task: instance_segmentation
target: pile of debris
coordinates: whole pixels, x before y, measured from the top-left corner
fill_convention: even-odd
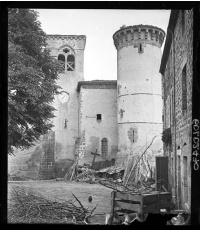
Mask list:
[[[63,180],[73,180],[77,182],[87,182],[92,184],[93,183],[98,183],[101,178],[106,178],[111,179],[114,181],[122,181],[123,176],[125,168],[123,167],[115,167],[113,166],[102,169],[98,171],[93,170],[90,165],[78,165],[77,162],[75,162],[68,171],[64,177]]]
[[[44,196],[32,189],[18,187],[14,187],[10,192],[8,199],[8,223],[54,223],[77,224],[89,224],[90,220],[93,216],[92,215],[97,206],[97,205],[91,210],[86,209],[82,204],[78,198],[73,194],[72,194],[75,199],[74,201],[53,201],[44,197]],[[79,203],[79,206],[75,205],[75,202]]]
[[[75,181],[80,182],[88,182],[92,184],[93,183],[98,183],[98,177],[96,175],[96,171],[88,168],[86,167],[81,166],[79,167],[78,168],[78,173],[75,179]]]
[[[75,162],[68,171],[64,177],[63,180],[69,180],[79,182],[83,182],[96,183],[97,181],[96,175],[96,171],[91,169],[90,169],[88,165],[85,165],[81,166],[77,164],[77,161],[75,161]]]
[[[156,137],[156,135],[145,149],[133,154],[133,155],[130,154],[127,160],[126,167],[122,166],[113,166],[102,169],[98,171],[93,170],[88,166],[78,166],[78,158],[74,163],[69,171],[65,174],[64,180],[74,180],[78,182],[100,183],[101,184],[112,189],[122,191],[130,191],[138,194],[151,192],[156,190],[156,186],[155,182],[154,175],[153,176],[154,171],[153,167],[149,164],[147,155],[147,151],[150,147]],[[163,187],[164,191],[167,190]]]
[[[96,175],[100,178],[104,178],[111,179],[115,182],[116,181],[121,182],[124,174],[125,168],[122,166],[118,167],[113,166],[109,167],[102,169],[98,171],[97,171]]]
[[[112,176],[104,177],[104,179],[100,181],[100,185],[101,184],[114,190],[121,191],[128,191],[135,194],[139,194],[148,193],[152,192],[156,190],[156,183],[154,177],[155,177],[154,173],[155,169],[152,165],[149,164],[147,150],[149,149],[153,142],[156,137],[157,136],[155,136],[150,143],[143,151],[139,151],[138,153],[130,154],[128,157],[125,168],[121,167],[110,167],[109,169],[99,170],[101,171],[111,175]],[[166,192],[167,191],[164,186],[162,186],[162,190]],[[98,174],[100,172],[97,172],[97,176]]]

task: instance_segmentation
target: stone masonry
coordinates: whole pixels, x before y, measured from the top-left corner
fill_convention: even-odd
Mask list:
[[[163,111],[163,120],[164,130],[169,130],[171,134],[171,143],[164,143],[164,154],[169,157],[169,180],[172,192],[177,208],[190,209],[191,201],[191,170],[190,166],[191,158],[192,110],[192,103],[193,59],[193,10],[181,10],[175,11],[175,10],[171,13],[168,32],[161,64],[160,71],[163,75],[162,79],[163,95],[164,102]]]

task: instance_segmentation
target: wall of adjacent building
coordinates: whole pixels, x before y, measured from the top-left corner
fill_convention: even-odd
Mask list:
[[[173,195],[176,199],[178,208],[185,208],[185,204],[190,208],[191,198],[191,170],[190,166],[191,158],[191,146],[192,102],[192,84],[193,52],[193,10],[185,10],[185,26],[184,35],[182,32],[182,11],[179,11],[178,17],[174,32],[174,50],[173,47],[173,40],[172,42],[163,80],[164,98],[164,107],[163,111],[164,119],[164,129],[170,128],[172,136],[172,144],[164,147],[165,154],[169,156],[169,179],[172,189]],[[186,74],[187,92],[186,99],[183,97],[182,82],[183,77],[182,77],[185,65],[186,67]],[[184,100],[187,100],[187,109],[183,111],[182,107]],[[174,104],[173,99],[175,96],[175,112],[174,109]],[[174,75],[175,77],[175,83],[174,80]]]
[[[79,99],[80,106],[79,111],[79,133],[83,140],[84,139],[85,145],[81,144],[86,147],[84,147],[81,152],[79,160],[80,164],[87,163],[91,164],[93,160],[94,155],[91,154],[91,152],[96,152],[101,155],[96,157],[95,161],[103,161],[110,160],[116,157],[117,151],[117,137],[118,133],[117,126],[117,89],[116,84],[110,85],[82,85],[80,90]],[[104,137],[108,140],[108,152],[107,156],[103,156],[101,151],[102,147],[101,142]],[[100,121],[97,120],[97,114],[101,114],[102,120]]]

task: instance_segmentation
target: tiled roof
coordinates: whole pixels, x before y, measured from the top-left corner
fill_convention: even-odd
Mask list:
[[[81,91],[80,90],[81,85],[106,85],[104,84],[109,85],[117,85],[117,80],[94,80],[90,81],[79,81],[77,87],[77,91]]]

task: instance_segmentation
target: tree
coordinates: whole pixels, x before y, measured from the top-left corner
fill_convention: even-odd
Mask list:
[[[39,21],[38,20],[38,14],[36,11],[28,9],[15,9],[8,9],[8,153],[13,155],[14,148],[27,149],[34,145],[34,142],[38,140],[40,136],[48,132],[52,127],[52,121],[54,109],[51,104],[54,98],[54,95],[58,93],[59,86],[55,83],[61,70],[61,65],[58,61],[51,57],[49,52],[46,48],[46,35],[42,29]]]

